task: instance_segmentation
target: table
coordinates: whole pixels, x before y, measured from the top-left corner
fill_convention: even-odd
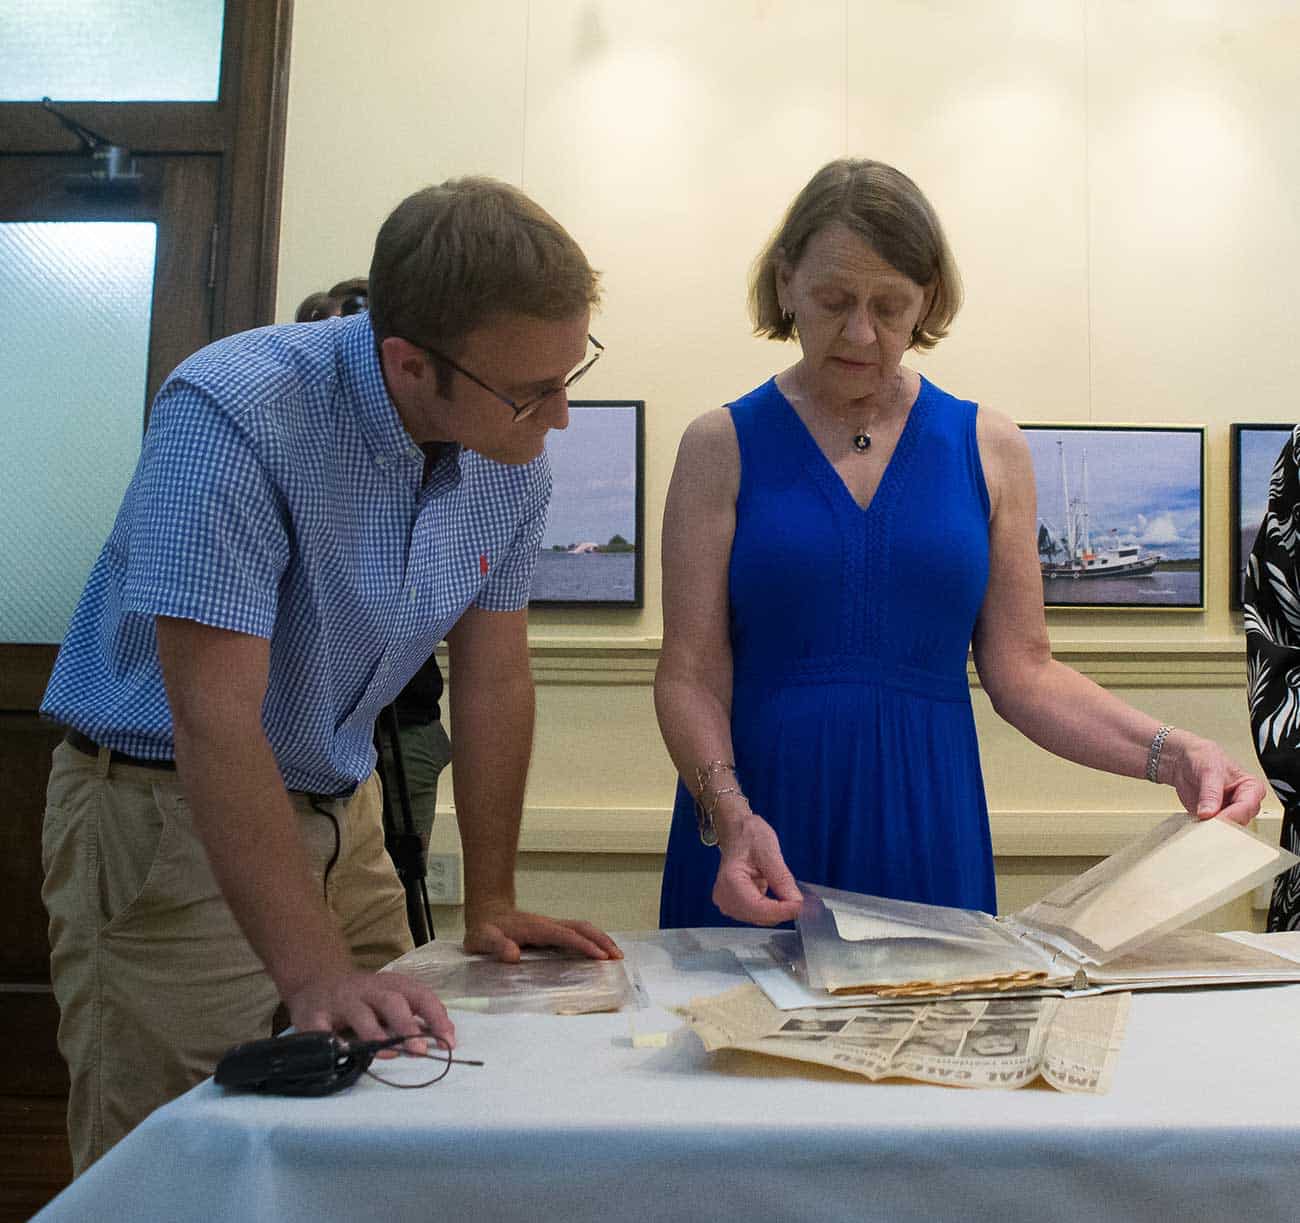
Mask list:
[[[1001,1093],[883,1082],[731,1051],[710,1056],[668,1008],[747,980],[727,945],[759,945],[764,931],[670,931],[619,937],[652,1005],[613,1014],[574,1017],[456,1013],[460,1052],[486,1060],[483,1069],[454,1066],[446,1080],[423,1091],[399,1091],[365,1079],[341,1095],[305,1100],[228,1095],[209,1080],[158,1111],[37,1216],[39,1220],[324,1220],[619,1220],[861,1220],[1066,1221],[1086,1220],[1268,1221],[1300,1218],[1300,986],[1135,995],[1113,1090],[1105,1097],[1065,1095],[1041,1086]],[[632,1038],[669,1031],[664,1047],[640,1047]]]

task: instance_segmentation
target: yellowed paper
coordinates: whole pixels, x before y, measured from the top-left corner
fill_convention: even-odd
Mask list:
[[[758,987],[748,984],[716,996],[695,999],[681,1012],[708,1050],[737,1049],[841,1069],[874,1080],[897,1078],[967,1088],[1017,1088],[1040,1077],[1061,1091],[1103,1095],[1109,1088],[1124,1035],[1130,994],[1116,993],[1079,998],[1003,998],[988,1000],[946,1000],[893,1005],[886,1008],[854,1007],[784,1011],[775,1008]]]

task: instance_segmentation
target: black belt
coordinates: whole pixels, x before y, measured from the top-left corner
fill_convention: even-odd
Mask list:
[[[133,766],[174,771],[176,766],[172,759],[148,759],[134,756],[115,749],[109,749],[110,762]],[[98,757],[101,746],[78,730],[70,728],[65,732],[64,741],[80,752],[89,756]]]
[[[169,759],[150,759],[139,757],[114,749],[109,749],[110,763],[171,771],[176,771],[175,761]],[[65,733],[64,741],[77,750],[96,759],[101,749],[100,745],[76,729],[68,728]],[[357,788],[352,786],[345,789],[330,793],[321,793],[299,790],[289,790],[290,794],[300,794],[312,799],[333,801],[350,798]]]

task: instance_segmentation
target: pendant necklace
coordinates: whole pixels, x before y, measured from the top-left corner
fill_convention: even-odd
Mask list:
[[[872,443],[872,438],[864,422],[863,427],[853,436],[852,443],[855,451],[859,453],[867,453]],[[890,403],[891,408],[897,403],[901,389],[901,369],[897,376],[895,391]]]

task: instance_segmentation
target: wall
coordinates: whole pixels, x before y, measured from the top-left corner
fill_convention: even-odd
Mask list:
[[[643,612],[538,613],[532,621],[540,719],[524,829],[520,894],[541,907],[573,909],[623,929],[650,924],[673,776],[654,723],[649,686],[660,633],[658,521],[678,439],[690,418],[760,382],[798,354],[751,338],[743,309],[747,267],[793,195],[817,166],[846,152],[895,162],[921,183],[943,218],[964,276],[968,301],[951,337],[915,365],[940,384],[1027,421],[1204,423],[1207,427],[1205,612],[1051,612],[1057,654],[1151,713],[1214,736],[1250,765],[1239,616],[1228,611],[1228,422],[1292,419],[1299,360],[1287,317],[1300,256],[1300,146],[1293,137],[1294,98],[1300,94],[1300,12],[1293,3],[1130,0],[719,0],[642,5],[607,0],[346,3],[318,0],[295,7],[277,315],[286,320],[305,293],[366,269],[374,230],[397,199],[427,182],[475,171],[518,182],[569,227],[604,274],[605,306],[592,326],[609,351],[583,385],[583,396],[646,399],[647,593]],[[976,691],[1003,907],[1011,910],[1175,807],[1172,791],[1092,773],[1043,754],[998,721]],[[1252,920],[1240,905],[1230,923]]]

